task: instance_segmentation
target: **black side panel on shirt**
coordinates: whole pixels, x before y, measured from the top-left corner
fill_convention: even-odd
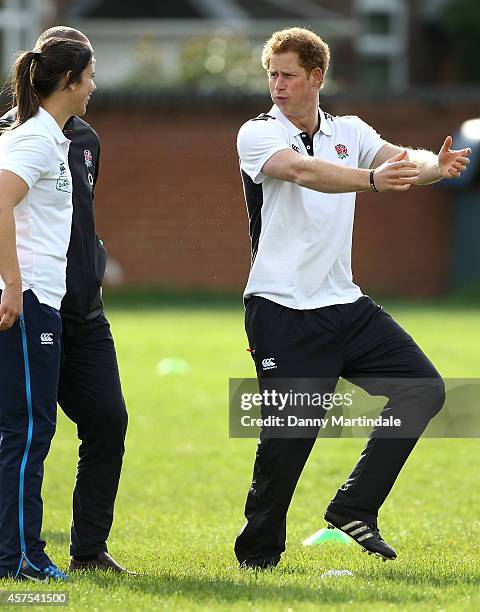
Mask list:
[[[73,210],[71,236],[67,256],[67,266],[66,279],[67,291],[61,305],[62,317],[78,321],[83,321],[96,317],[102,310],[101,289],[106,263],[106,251],[95,232],[93,199],[94,189],[98,174],[100,149],[99,140],[95,131],[84,121],[77,117],[72,117],[65,126],[64,133],[71,141],[68,160],[73,182]],[[10,126],[16,118],[16,109],[12,109],[0,119],[0,126]]]
[[[262,184],[255,184],[248,174],[241,170],[241,174],[244,188],[245,197],[249,219],[249,227],[251,242],[252,264],[256,256],[261,232],[261,211],[263,204],[263,191]]]
[[[72,117],[65,126],[64,133],[71,141],[68,160],[73,182],[73,211],[71,237],[67,255],[67,291],[60,308],[63,317],[75,320],[86,320],[97,316],[102,309],[101,289],[106,263],[106,252],[102,242],[98,238],[95,231],[94,214],[94,188],[98,176],[100,149],[98,136],[88,123],[77,117]]]

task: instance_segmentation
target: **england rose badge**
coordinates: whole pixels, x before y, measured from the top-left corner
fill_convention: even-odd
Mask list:
[[[93,160],[92,154],[90,150],[84,150],[84,158],[86,167],[89,168],[92,166]]]
[[[343,159],[347,158],[349,155],[348,150],[346,146],[342,144],[338,144],[334,147],[337,153],[338,158]]]

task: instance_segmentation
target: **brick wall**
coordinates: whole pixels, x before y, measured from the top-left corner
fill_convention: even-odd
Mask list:
[[[121,264],[126,284],[157,284],[181,288],[200,288],[216,290],[241,290],[247,277],[250,257],[247,220],[235,148],[236,131],[244,120],[266,109],[263,105],[240,108],[200,107],[193,112],[183,107],[172,108],[138,107],[133,111],[118,104],[109,107],[93,101],[87,118],[100,134],[102,145],[101,171],[96,193],[97,230],[113,257]],[[353,257],[354,278],[363,288],[385,293],[425,296],[438,294],[449,288],[451,195],[440,187],[413,188],[406,194],[360,194],[357,199]],[[476,115],[474,104],[450,106],[413,102],[381,104],[329,101],[324,108],[334,114],[359,114],[392,142],[438,149],[444,138],[464,120]]]

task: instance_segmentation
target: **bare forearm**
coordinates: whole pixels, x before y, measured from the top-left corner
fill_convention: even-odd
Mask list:
[[[293,182],[305,187],[321,192],[328,193],[338,193],[361,192],[370,190],[369,170],[345,167],[314,158],[302,160],[297,169],[293,178]]]
[[[15,223],[13,211],[10,207],[4,207],[0,205],[0,274],[6,286],[21,285],[21,276],[16,247],[16,236]]]
[[[416,163],[419,171],[418,185],[428,185],[439,181],[443,178],[440,174],[438,162],[438,156],[434,153],[430,151],[421,149],[417,150],[413,149],[407,149],[408,153],[408,159]]]
[[[288,181],[310,189],[325,193],[348,193],[368,191],[372,188],[370,180],[373,171],[369,169],[353,168],[347,167],[315,158],[306,158],[291,150],[286,149],[277,152],[265,163],[262,169],[263,173],[272,178]],[[416,166],[413,162],[405,160],[407,151],[403,151],[385,162],[375,169],[372,183],[377,191],[405,191],[418,180],[418,171]]]

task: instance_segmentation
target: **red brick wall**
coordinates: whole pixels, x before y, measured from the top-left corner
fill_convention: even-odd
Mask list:
[[[265,108],[196,108],[194,113],[186,109],[138,108],[134,111],[120,107],[107,108],[93,103],[87,119],[100,134],[102,145],[101,171],[96,193],[97,229],[112,256],[121,264],[127,284],[157,284],[181,288],[200,288],[216,290],[241,290],[247,277],[250,257],[247,220],[235,148],[236,132],[244,120],[261,112]],[[447,289],[449,281],[449,221],[452,204],[449,193],[438,187],[413,188],[406,194],[361,194],[357,200],[353,264],[355,279],[364,289],[396,294],[425,296],[437,294]],[[438,149],[446,136],[462,121],[475,115],[475,106],[443,107],[417,103],[380,105],[330,102],[324,107],[334,114],[355,113],[361,116],[392,142]]]

